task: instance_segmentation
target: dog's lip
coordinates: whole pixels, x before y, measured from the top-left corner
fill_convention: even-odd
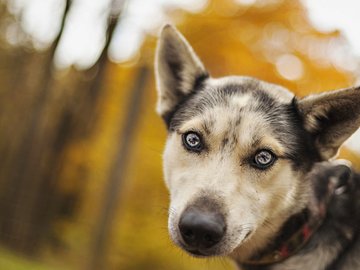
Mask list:
[[[190,249],[184,248],[187,252],[195,256],[196,257],[207,257],[212,255],[205,254],[204,252],[203,252],[197,249]]]
[[[244,236],[243,241],[247,241],[250,237],[251,239],[251,237],[253,234],[254,230],[250,230],[247,232],[246,233]]]
[[[190,254],[196,257],[202,258],[216,255],[214,254],[209,254],[205,252],[204,251],[199,249],[195,249],[195,248],[193,249],[187,246],[182,243],[179,243],[179,246],[184,250]]]

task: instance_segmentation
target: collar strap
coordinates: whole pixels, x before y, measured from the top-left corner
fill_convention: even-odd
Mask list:
[[[280,262],[288,258],[299,251],[308,241],[321,225],[323,220],[323,215],[312,216],[309,210],[305,209],[304,211],[290,218],[286,224],[283,227],[282,231],[284,231],[285,233],[276,238],[275,242],[272,246],[243,263],[245,265],[261,265],[272,264]],[[290,230],[290,233],[286,233],[287,230]]]
[[[243,263],[243,265],[267,265],[280,262],[292,256],[304,247],[312,236],[322,224],[326,216],[327,208],[336,190],[335,184],[330,181],[328,184],[326,193],[308,208],[307,208],[300,213],[289,218],[280,231],[282,232],[266,249],[260,252]]]

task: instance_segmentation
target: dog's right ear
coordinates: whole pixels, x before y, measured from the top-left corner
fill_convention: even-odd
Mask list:
[[[209,76],[206,70],[200,60],[184,37],[171,25],[167,25],[163,27],[158,43],[155,62],[155,69],[157,85],[158,95],[157,112],[163,117],[168,127],[172,116],[176,109],[177,105],[183,101],[187,96],[193,92],[197,85],[198,85]]]

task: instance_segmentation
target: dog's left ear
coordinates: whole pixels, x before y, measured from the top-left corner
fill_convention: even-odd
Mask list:
[[[305,129],[313,135],[315,140],[315,144],[323,160],[327,160],[335,156],[343,142],[349,138],[360,126],[360,87],[352,88],[328,92],[316,95],[311,95],[297,101],[299,111],[303,118]]]
[[[170,25],[165,25],[161,32],[157,47],[155,62],[155,72],[157,84],[158,95],[157,112],[162,116],[168,126],[172,115],[175,110],[177,105],[183,101],[196,87],[200,82],[209,76],[206,70],[200,60],[184,37],[178,32],[176,28]]]

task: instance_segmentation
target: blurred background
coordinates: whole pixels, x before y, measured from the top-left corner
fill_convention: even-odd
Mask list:
[[[172,245],[167,232],[168,195],[162,181],[161,155],[166,136],[165,127],[154,111],[156,99],[153,65],[156,37],[162,25],[169,22],[174,23],[188,39],[214,77],[232,74],[248,75],[286,86],[300,96],[321,91],[352,86],[360,83],[360,18],[358,14],[360,3],[356,0],[265,0],[0,0],[0,269],[9,270],[111,269],[128,270],[165,270],[232,269],[232,263],[224,259],[198,260],[191,258]],[[342,150],[341,156],[352,161],[355,167],[360,168],[360,135],[355,134]]]

